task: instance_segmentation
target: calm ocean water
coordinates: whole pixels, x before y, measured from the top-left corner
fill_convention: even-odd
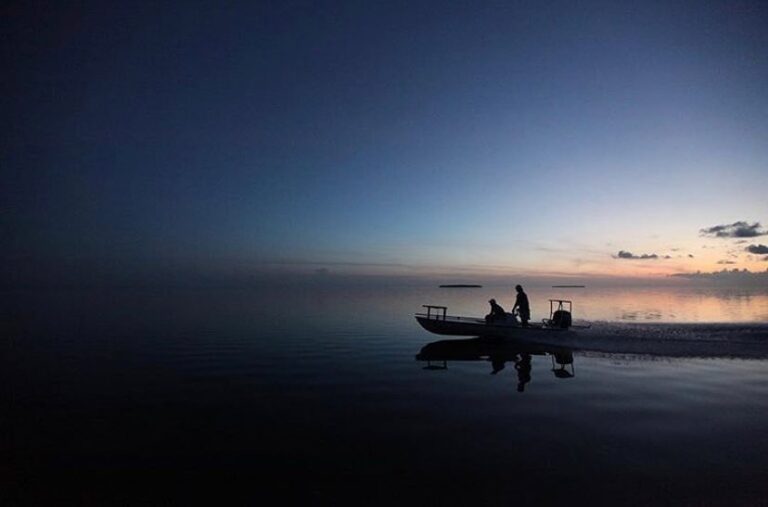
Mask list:
[[[512,288],[440,289],[432,287],[309,287],[269,289],[22,291],[2,293],[2,444],[0,500],[3,504],[76,503],[182,504],[215,500],[232,504],[335,503],[456,505],[545,504],[559,503],[760,505],[768,498],[768,289],[570,289],[528,288],[535,320],[546,316],[549,296],[573,298],[575,317],[594,323],[582,348],[553,354],[472,340],[435,344],[445,338],[422,331],[412,316],[425,304],[447,305],[451,314],[484,315],[491,296],[509,309],[513,303]]]

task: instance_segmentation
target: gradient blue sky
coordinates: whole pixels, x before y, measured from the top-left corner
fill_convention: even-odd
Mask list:
[[[703,238],[701,228],[740,221],[768,223],[768,3],[757,2],[386,2],[302,2],[137,4],[25,2],[2,7],[3,58],[2,219],[6,273],[47,273],[66,270],[234,270],[240,273],[324,269],[341,272],[663,275],[682,271],[768,267],[763,257],[744,250],[751,244],[768,244],[768,238]],[[646,260],[618,258],[621,250],[660,257]]]

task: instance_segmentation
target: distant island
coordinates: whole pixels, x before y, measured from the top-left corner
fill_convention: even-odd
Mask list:
[[[587,286],[583,285],[552,285],[552,288],[584,288]]]
[[[482,285],[472,284],[442,284],[444,285],[439,285],[440,288],[482,288]]]

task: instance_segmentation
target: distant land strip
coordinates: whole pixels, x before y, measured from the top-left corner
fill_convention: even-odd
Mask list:
[[[442,284],[444,285],[439,285],[440,288],[481,288],[482,286],[483,285],[471,284]]]
[[[584,288],[587,286],[583,285],[552,285],[553,288]]]

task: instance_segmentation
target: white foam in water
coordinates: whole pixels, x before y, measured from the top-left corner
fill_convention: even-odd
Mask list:
[[[667,323],[641,324],[608,322],[599,321],[592,324],[589,329],[580,329],[563,337],[561,344],[575,349],[611,353],[699,357],[768,357],[768,324],[753,323],[741,324],[736,323],[720,324],[689,324]]]

